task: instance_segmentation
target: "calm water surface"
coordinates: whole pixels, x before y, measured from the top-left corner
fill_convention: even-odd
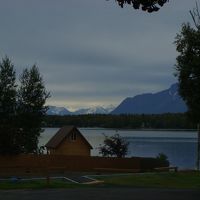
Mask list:
[[[110,136],[116,134],[116,133],[120,135],[126,139],[129,143],[129,148],[128,157],[136,156],[151,157],[158,155],[158,153],[163,153],[167,155],[169,159],[171,165],[175,165],[181,168],[195,168],[196,157],[197,141],[197,133],[194,131],[165,131],[161,130],[157,131],[128,130],[115,130],[111,129],[91,128],[79,128],[80,132],[83,134],[93,147],[91,154],[94,156],[98,156],[98,148],[101,143],[103,145],[104,135]],[[40,145],[45,145],[50,138],[58,131],[58,128],[46,128],[42,134],[40,140]]]

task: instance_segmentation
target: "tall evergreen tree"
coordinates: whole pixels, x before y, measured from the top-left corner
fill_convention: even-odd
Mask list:
[[[19,150],[19,146],[17,140],[17,133],[15,121],[16,121],[16,114],[15,110],[16,106],[16,86],[17,88],[15,81],[16,81],[16,77],[13,64],[11,62],[8,57],[5,57],[0,64],[0,154],[14,154],[18,152]]]
[[[40,74],[38,68],[34,65],[30,70],[26,69],[23,72],[20,78],[20,81],[21,85],[18,91],[18,112],[20,125],[21,135],[21,142],[22,152],[25,153],[36,153],[38,150],[38,140],[42,131],[42,121],[45,114],[47,110],[47,108],[45,105],[46,99],[50,96],[48,92],[46,91],[42,76]]]

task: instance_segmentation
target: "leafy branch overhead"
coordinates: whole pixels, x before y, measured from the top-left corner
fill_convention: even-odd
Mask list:
[[[119,6],[123,8],[125,4],[129,4],[130,5],[135,9],[143,9],[141,10],[146,11],[150,13],[155,12],[157,12],[160,8],[161,7],[170,0],[115,0],[118,4]]]

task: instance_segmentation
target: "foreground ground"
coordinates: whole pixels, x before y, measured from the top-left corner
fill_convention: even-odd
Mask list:
[[[166,189],[155,189],[129,188],[113,187],[111,188],[87,188],[65,189],[55,189],[33,190],[0,190],[0,199],[5,200],[33,200],[37,199],[56,200],[54,199],[63,200],[81,200],[79,199],[90,200],[94,199],[97,200],[200,200],[200,191],[196,190],[188,190]]]
[[[89,200],[93,199],[98,200],[147,200],[195,200],[200,199],[200,172],[169,172],[165,173],[152,173],[130,174],[121,175],[119,174],[95,175],[90,177],[103,181],[103,183],[92,185],[79,184],[64,180],[51,180],[48,185],[46,180],[22,181],[13,181],[12,179],[5,181],[0,181],[0,200],[30,200],[41,199],[52,200],[56,199],[60,200],[64,200],[68,199],[73,200],[78,200],[80,199]],[[78,173],[76,174],[68,174],[68,178],[82,181],[82,174]]]
[[[190,172],[173,172],[151,173],[146,173],[124,174],[115,174],[97,175],[91,174],[85,177],[85,174],[76,172],[72,173],[63,174],[64,177],[55,179],[51,178],[49,182],[47,182],[47,178],[43,177],[45,179],[40,180],[34,178],[30,180],[31,179],[19,179],[15,180],[14,177],[10,178],[4,180],[0,178],[0,190],[5,189],[35,189],[58,188],[86,188],[91,187],[91,184],[88,187],[88,184],[95,180],[94,179],[98,181],[98,184],[92,184],[92,187],[122,187],[145,188],[162,188],[167,189],[165,188],[172,189],[193,189],[200,190],[200,172],[194,172],[188,171]]]

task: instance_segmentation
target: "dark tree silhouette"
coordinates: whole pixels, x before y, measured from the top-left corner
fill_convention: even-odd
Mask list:
[[[198,124],[198,136],[197,165],[197,169],[200,169],[200,16],[199,7],[196,2],[196,8],[192,11],[190,11],[194,24],[192,27],[189,23],[184,23],[180,32],[176,37],[175,43],[176,45],[176,49],[179,54],[177,57],[176,70],[176,75],[178,79],[179,83],[179,92],[188,107],[188,112],[190,119]]]
[[[18,150],[19,145],[17,143],[17,132],[15,124],[16,112],[15,113],[16,101],[16,92],[17,94],[16,88],[17,86],[15,82],[16,78],[14,67],[9,58],[5,57],[0,63],[0,154],[13,154],[17,153],[19,149]]]
[[[20,78],[20,81],[21,85],[18,91],[18,114],[22,138],[21,143],[21,151],[24,153],[37,153],[38,151],[38,140],[42,131],[42,124],[43,118],[48,108],[44,106],[47,99],[51,95],[46,91],[43,79],[39,72],[39,70],[35,65],[29,70],[30,69],[25,69],[22,74]]]
[[[34,65],[30,70],[26,69],[23,72],[19,81],[20,85],[16,85],[16,74],[13,65],[8,57],[4,57],[0,63],[0,155],[8,155],[24,153],[41,153],[43,149],[38,149],[38,141],[42,128],[43,117],[45,116],[47,108],[45,105],[46,100],[49,96],[49,93],[46,91],[43,79],[39,72],[39,69]]]
[[[119,158],[125,157],[128,152],[128,147],[129,143],[125,140],[118,134],[114,134],[116,135],[109,137],[105,136],[104,145],[99,147],[99,153],[106,157],[109,156],[115,156]]]
[[[129,4],[130,5],[135,9],[143,9],[141,10],[146,11],[150,13],[158,11],[165,3],[169,1],[170,0],[115,0],[118,4],[119,6],[123,8],[125,4]]]

